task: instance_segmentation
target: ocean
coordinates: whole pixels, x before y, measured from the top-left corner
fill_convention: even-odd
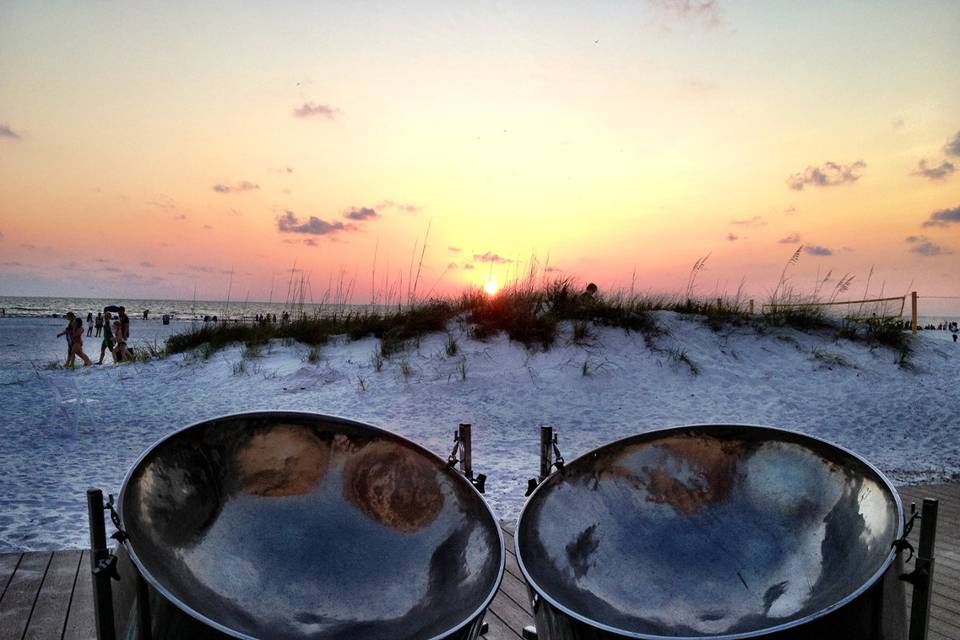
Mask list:
[[[201,320],[206,316],[216,316],[220,319],[235,320],[253,319],[259,314],[271,313],[280,316],[284,311],[301,312],[310,315],[352,311],[385,311],[386,307],[381,305],[290,304],[261,302],[151,299],[44,297],[24,297],[0,296],[0,309],[5,310],[6,317],[62,317],[70,310],[86,320],[87,312],[95,315],[107,305],[125,306],[129,317],[142,318],[144,311],[148,311],[150,319],[158,319],[167,314],[173,320],[188,321]]]

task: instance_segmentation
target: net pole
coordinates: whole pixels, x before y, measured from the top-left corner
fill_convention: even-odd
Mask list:
[[[918,300],[917,291],[911,292],[912,312],[911,326],[912,328],[912,334],[916,335],[918,331]]]

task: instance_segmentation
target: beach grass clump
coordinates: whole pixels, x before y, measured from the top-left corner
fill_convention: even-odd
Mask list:
[[[449,331],[446,335],[445,352],[448,357],[454,357],[458,354],[459,350],[459,346],[457,341],[453,335]]]

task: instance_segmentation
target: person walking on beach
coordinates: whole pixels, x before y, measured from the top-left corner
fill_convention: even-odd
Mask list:
[[[92,364],[91,359],[87,356],[83,350],[83,341],[84,325],[82,319],[78,317],[75,322],[73,348],[70,356],[68,359],[68,366],[74,367],[76,355],[83,360],[85,367]]]
[[[95,337],[101,337],[101,334],[104,324],[103,312],[98,312],[95,321],[95,326],[96,330]]]
[[[103,329],[103,336],[101,346],[101,351],[99,360],[97,364],[102,365],[104,359],[105,353],[109,350],[113,362],[116,363],[116,357],[114,353],[115,345],[111,328],[111,317],[110,312],[104,312],[101,322]]]
[[[87,317],[87,337],[91,337],[93,332],[94,326],[94,321],[93,317],[92,312],[88,312]]]
[[[57,334],[57,337],[65,336],[67,344],[67,356],[65,366],[69,366],[71,361],[71,357],[73,353],[74,327],[75,314],[72,312],[67,312],[66,317],[68,323],[66,328],[61,332]]]

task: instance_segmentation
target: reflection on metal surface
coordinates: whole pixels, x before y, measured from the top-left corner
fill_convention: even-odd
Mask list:
[[[348,501],[369,516],[384,525],[405,532],[412,532],[428,525],[436,518],[442,507],[444,499],[437,481],[439,470],[415,452],[398,449],[388,443],[378,442],[366,446],[348,460],[345,471],[344,494]]]
[[[316,434],[295,426],[279,425],[268,432],[254,434],[244,446],[236,452],[236,461],[241,489],[250,494],[262,496],[289,496],[307,494],[324,477],[328,469],[330,454],[330,444],[320,439]]]
[[[189,427],[158,443],[136,463],[124,482],[120,502],[122,525],[130,536],[131,560],[139,566],[151,587],[151,606],[164,613],[152,620],[153,638],[259,637],[310,638],[476,638],[482,613],[497,589],[503,564],[502,538],[494,516],[466,479],[446,467],[440,459],[404,439],[363,424],[323,416],[277,412],[230,416]]]
[[[533,591],[550,602],[537,615],[543,638],[592,637],[701,637],[751,635],[784,628],[816,618],[874,582],[891,561],[890,547],[902,524],[900,505],[886,479],[856,456],[815,439],[774,429],[714,426],[681,428],[640,435],[602,447],[567,465],[564,474],[554,474],[531,496],[518,523],[516,542],[519,560]],[[570,624],[582,629],[571,636]]]

